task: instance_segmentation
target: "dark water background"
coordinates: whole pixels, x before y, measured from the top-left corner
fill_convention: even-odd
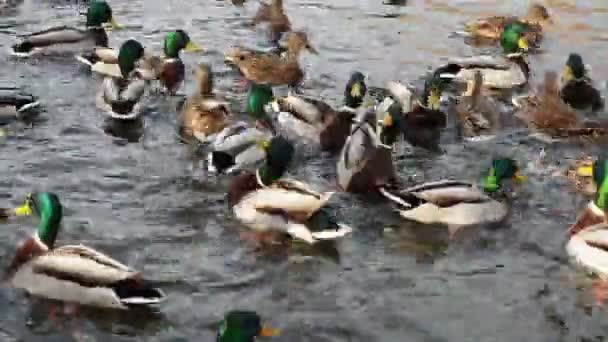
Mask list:
[[[45,311],[17,291],[4,287],[0,291],[0,341],[213,341],[215,323],[230,309],[254,309],[284,333],[276,341],[389,341],[602,341],[608,334],[607,312],[591,304],[587,279],[568,264],[564,250],[565,230],[585,202],[564,180],[527,166],[528,186],[521,190],[509,221],[501,226],[470,228],[451,241],[443,229],[403,222],[387,205],[344,194],[336,195],[332,206],[342,219],[356,228],[354,234],[331,248],[295,246],[290,256],[256,252],[240,238],[241,228],[232,217],[223,198],[229,180],[210,179],[193,166],[191,150],[176,141],[173,104],[159,97],[145,120],[143,137],[136,144],[107,134],[103,116],[93,105],[97,83],[71,59],[13,61],[6,56],[15,32],[34,31],[54,25],[80,25],[74,6],[57,7],[53,1],[27,0],[15,10],[0,15],[0,79],[25,87],[41,97],[47,111],[32,127],[16,124],[8,127],[8,135],[0,139],[0,206],[16,205],[27,191],[42,189],[59,193],[66,208],[60,243],[81,242],[104,251],[134,267],[142,270],[170,295],[157,314],[87,311],[61,328],[46,319]],[[368,84],[382,86],[387,80],[414,80],[446,56],[470,54],[477,51],[448,35],[466,19],[494,13],[524,13],[528,1],[410,1],[406,7],[382,6],[380,0],[285,0],[294,28],[307,30],[320,56],[303,55],[307,78],[303,91],[337,104],[350,73],[357,68],[370,76]],[[244,95],[232,93],[234,75],[222,62],[223,54],[231,45],[264,46],[264,34],[245,25],[258,6],[253,0],[240,9],[223,0],[111,0],[116,19],[128,29],[110,33],[111,46],[132,37],[157,52],[166,31],[183,27],[207,51],[183,56],[190,71],[195,62],[210,62],[218,74],[216,84],[240,107]],[[582,53],[598,81],[608,79],[608,4],[604,1],[546,1],[556,23],[546,36],[542,53],[531,58],[535,82],[545,69],[560,70],[569,51]],[[514,149],[522,162],[536,157],[543,145],[518,137],[506,137],[491,143],[447,143],[441,156],[407,149],[397,163],[402,174],[417,182],[447,177],[475,180],[495,152]],[[313,158],[304,152],[291,174],[323,190],[334,185],[334,158],[327,156]],[[2,224],[0,232],[0,266],[8,263],[16,245],[37,224],[32,220]],[[575,145],[545,146],[551,159],[562,162],[595,148]],[[182,92],[189,93],[194,88],[190,78]]]

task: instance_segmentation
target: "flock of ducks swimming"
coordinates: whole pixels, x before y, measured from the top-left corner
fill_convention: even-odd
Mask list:
[[[272,51],[260,51],[237,47],[226,53],[225,59],[247,82],[246,115],[252,120],[236,120],[227,101],[214,93],[214,76],[210,65],[200,63],[195,70],[197,90],[176,109],[181,141],[201,147],[209,171],[222,175],[234,175],[227,193],[228,203],[238,221],[255,232],[257,242],[262,246],[297,240],[312,244],[346,237],[354,230],[347,224],[335,221],[324,208],[335,192],[318,192],[302,181],[284,178],[298,145],[303,144],[336,155],[337,187],[340,191],[378,195],[387,200],[404,219],[425,224],[444,224],[452,234],[464,226],[503,222],[509,213],[507,188],[525,180],[515,159],[495,157],[480,184],[463,181],[443,180],[406,187],[398,177],[393,162],[393,148],[401,139],[416,147],[438,151],[439,137],[452,116],[463,138],[474,141],[493,139],[511,118],[545,140],[582,139],[595,144],[608,135],[608,122],[592,114],[604,108],[604,102],[579,54],[569,55],[561,78],[549,71],[537,91],[528,89],[530,70],[527,59],[541,45],[544,29],[553,22],[546,8],[535,3],[524,17],[496,16],[466,23],[462,34],[476,41],[499,46],[501,51],[493,55],[453,58],[423,77],[424,85],[421,92],[401,82],[389,82],[385,88],[368,87],[363,73],[354,72],[345,86],[342,106],[337,108],[317,99],[301,96],[299,86],[306,77],[297,59],[304,50],[317,54],[304,31],[292,31],[281,0],[274,0],[269,4],[261,4],[252,24],[269,23]],[[29,194],[23,206],[0,212],[0,217],[38,215],[41,223],[33,236],[19,246],[8,274],[12,285],[39,297],[106,308],[127,309],[132,306],[157,304],[166,298],[164,292],[147,284],[139,272],[91,248],[80,245],[54,247],[63,214],[59,196],[49,192]],[[162,57],[153,54],[132,38],[116,49],[108,47],[107,28],[119,28],[106,1],[94,0],[88,6],[85,28],[57,27],[27,35],[12,47],[12,54],[21,57],[50,53],[55,46],[74,47],[76,60],[104,77],[96,97],[96,105],[114,120],[138,120],[145,112],[145,100],[154,82],[170,96],[175,95],[186,77],[180,51],[202,51],[182,29],[170,32],[165,36]],[[594,196],[570,230],[567,253],[584,268],[602,277],[608,277],[608,173],[608,160],[590,158],[580,162],[571,172],[573,180],[585,183],[586,194]],[[257,336],[275,336],[278,331],[263,327],[256,313],[235,311],[228,313],[218,335],[218,341],[251,341]],[[0,99],[0,118],[26,119],[40,106],[35,96],[13,89],[5,89]],[[310,225],[311,218],[321,215],[327,218],[321,227]],[[272,87],[289,86],[287,96],[276,96]],[[443,98],[450,95],[457,99],[446,108]]]

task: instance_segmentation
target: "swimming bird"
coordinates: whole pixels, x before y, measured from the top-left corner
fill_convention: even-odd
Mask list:
[[[40,103],[36,97],[23,91],[21,89],[13,87],[0,87],[0,125],[9,123],[16,120],[28,119],[37,113]]]
[[[604,109],[604,100],[599,92],[593,85],[587,69],[581,56],[575,53],[571,53],[568,58],[562,74],[562,86],[560,90],[560,95],[563,101],[574,109],[598,111]]]
[[[263,324],[260,316],[256,312],[250,311],[234,310],[229,312],[225,315],[217,333],[216,342],[254,342],[257,337],[271,337],[279,335],[280,331]]]

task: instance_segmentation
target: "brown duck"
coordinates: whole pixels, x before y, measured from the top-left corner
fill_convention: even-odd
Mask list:
[[[284,11],[283,4],[283,0],[272,0],[271,4],[261,3],[257,12],[253,19],[253,26],[267,22],[270,26],[271,41],[278,41],[282,34],[291,30],[291,25],[289,19]]]
[[[466,93],[459,100],[456,110],[460,130],[462,135],[467,138],[471,138],[485,136],[493,136],[500,128],[500,110],[496,102],[490,97],[486,96],[482,96],[482,84],[483,82],[481,73],[477,70],[472,81],[468,82]]]

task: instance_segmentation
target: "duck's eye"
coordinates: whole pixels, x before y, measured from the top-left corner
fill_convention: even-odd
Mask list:
[[[243,55],[240,55],[239,58],[239,60],[243,61],[245,58]]]

